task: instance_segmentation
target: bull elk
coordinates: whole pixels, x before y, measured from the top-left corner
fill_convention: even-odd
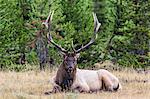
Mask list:
[[[52,78],[51,82],[53,86],[53,87],[52,91],[46,92],[45,94],[60,92],[72,90],[72,91],[87,92],[92,92],[101,90],[116,91],[121,88],[121,86],[117,77],[116,77],[111,73],[106,70],[102,69],[98,70],[85,70],[77,68],[77,58],[79,57],[79,53],[87,48],[93,44],[96,38],[96,35],[98,31],[101,24],[99,22],[95,13],[93,13],[94,21],[94,32],[92,37],[89,43],[88,43],[77,50],[73,47],[73,42],[72,45],[73,52],[69,52],[63,48],[53,41],[52,37],[50,33],[51,22],[52,20],[53,13],[54,12],[50,13],[46,21],[42,24],[44,24],[48,31],[47,37],[49,42],[55,46],[63,55],[63,61],[59,68],[58,69],[57,74]]]

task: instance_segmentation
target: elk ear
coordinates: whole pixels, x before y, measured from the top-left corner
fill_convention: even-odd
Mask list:
[[[61,54],[65,60],[67,57],[67,53],[61,53]]]
[[[76,56],[76,58],[79,58],[80,54],[81,53],[77,53]]]

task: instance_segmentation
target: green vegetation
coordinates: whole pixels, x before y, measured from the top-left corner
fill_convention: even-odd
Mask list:
[[[76,49],[85,44],[90,40],[93,30],[93,23],[92,12],[96,13],[98,18],[102,25],[98,34],[98,37],[95,43],[86,51],[82,52],[78,62],[80,67],[82,68],[93,65],[94,63],[99,62],[106,60],[110,60],[119,64],[126,67],[143,68],[150,66],[150,0],[0,0],[0,69],[23,69],[26,67],[15,64],[24,64],[23,59],[25,54],[26,63],[31,64],[37,65],[39,62],[39,58],[41,58],[41,54],[50,59],[54,62],[55,66],[61,62],[61,57],[57,50],[52,45],[47,43],[46,32],[42,25],[43,20],[45,20],[50,10],[54,10],[52,33],[54,40],[63,47],[71,52],[71,42],[73,41]],[[48,52],[45,50],[48,49]],[[17,67],[15,68],[11,66]]]

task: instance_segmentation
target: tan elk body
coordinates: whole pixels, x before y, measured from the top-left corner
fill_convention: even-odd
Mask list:
[[[108,71],[103,69],[95,70],[90,70],[78,69],[77,67],[76,72],[77,73],[73,76],[74,78],[73,82],[70,88],[73,91],[78,90],[76,91],[83,92],[96,92],[101,90],[116,91],[117,91],[117,90],[122,88],[120,83],[118,79],[118,78]],[[57,83],[56,85],[57,77],[58,76],[54,76],[51,80],[51,84],[55,87],[57,87],[56,91],[55,89],[52,91],[57,92],[61,92],[61,89]],[[58,71],[59,74],[62,75],[64,74],[61,74],[65,72],[61,71],[63,72]]]
[[[102,69],[96,71],[94,70],[87,70],[77,69],[76,78],[72,86],[72,89],[77,89],[77,87],[79,91],[82,92],[93,92],[101,90],[115,91],[120,88],[121,88],[121,86],[119,82],[118,78],[117,78],[112,74],[106,70]]]
[[[72,90],[72,91],[87,92],[93,92],[101,90],[116,91],[121,88],[120,82],[119,82],[118,78],[111,73],[106,70],[102,69],[96,71],[92,70],[87,70],[79,69],[77,66],[77,58],[79,57],[79,53],[84,50],[90,46],[94,43],[96,37],[96,33],[97,33],[99,28],[101,24],[98,21],[96,14],[93,13],[94,21],[94,32],[92,37],[89,43],[83,46],[80,49],[76,50],[73,46],[73,42],[72,45],[73,52],[69,52],[58,45],[54,42],[50,33],[50,24],[52,19],[53,13],[52,14],[50,13],[47,19],[43,24],[48,30],[48,34],[47,36],[50,43],[52,43],[55,47],[59,49],[63,55],[63,61],[59,68],[58,69],[57,74],[51,79],[51,83],[53,86],[53,90],[49,92],[46,92],[46,94]]]

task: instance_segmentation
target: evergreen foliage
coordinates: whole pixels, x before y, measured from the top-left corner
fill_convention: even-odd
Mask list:
[[[126,67],[132,67],[136,68],[142,67],[146,68],[150,63],[150,1],[148,0],[86,0],[0,0],[0,67],[4,69],[23,69],[26,67],[22,67],[15,65],[16,68],[10,66],[16,64],[20,64],[19,60],[21,56],[25,55],[25,59],[27,63],[32,64],[38,64],[39,59],[38,54],[40,52],[39,43],[39,31],[43,31],[40,39],[41,39],[45,48],[48,48],[48,57],[54,60],[55,65],[59,64],[61,60],[61,57],[53,46],[47,42],[46,35],[46,30],[43,29],[42,23],[46,18],[50,10],[54,10],[54,14],[52,24],[52,34],[55,41],[67,50],[72,51],[71,46],[71,42],[73,41],[76,50],[89,41],[93,32],[93,21],[92,12],[96,13],[99,20],[102,25],[100,28],[96,42],[90,48],[85,51],[81,53],[81,57],[79,59],[79,66],[82,68],[93,65],[94,63],[99,62],[106,60],[110,60],[119,64]]]

